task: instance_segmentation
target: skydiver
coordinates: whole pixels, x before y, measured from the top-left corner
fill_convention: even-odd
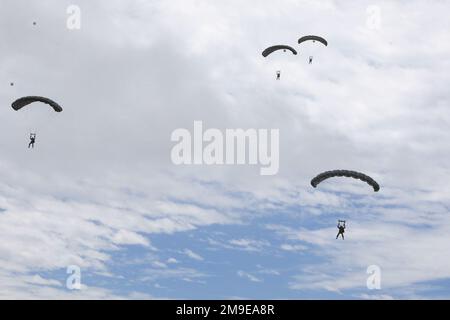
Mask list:
[[[275,79],[280,80],[281,73],[282,72],[278,71],[275,73],[277,74],[277,78]]]
[[[36,139],[36,134],[34,133],[30,133],[30,141],[28,147],[28,148],[32,147],[30,148],[34,148],[34,144]]]
[[[336,237],[337,240],[340,234],[342,236],[342,240],[344,240],[344,234],[346,226],[345,227],[345,222],[344,220],[342,225],[340,220],[339,222],[338,220],[338,223],[337,228],[339,229],[338,233]]]
[[[310,56],[309,59],[309,64],[312,64],[313,60],[313,56]]]

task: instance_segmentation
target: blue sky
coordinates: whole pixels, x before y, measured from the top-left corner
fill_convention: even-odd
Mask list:
[[[450,193],[449,179],[450,135],[450,58],[450,21],[447,16],[450,4],[444,1],[299,1],[138,0],[60,1],[2,0],[0,12],[0,76],[1,80],[0,137],[0,298],[51,299],[398,299],[448,299],[450,295]],[[202,121],[205,128],[230,129],[278,129],[280,134],[280,166],[277,175],[262,176],[257,165],[175,165],[171,160],[171,134],[180,127],[193,131],[194,121]],[[345,168],[367,173],[382,186],[378,193],[361,181],[340,178],[327,180],[314,190],[309,181],[321,171]],[[60,115],[39,106],[16,112],[9,107],[16,98],[29,95],[48,96],[65,108]],[[261,51],[272,44],[289,44],[299,50],[298,56],[275,54],[263,59]],[[381,290],[367,289],[367,268],[373,264],[381,269]],[[81,290],[67,289],[67,267],[74,265],[81,269]],[[328,47],[296,43],[300,35],[318,34],[328,39]],[[68,29],[69,5],[79,6],[81,29]],[[345,241],[335,240],[337,219],[349,222]],[[37,131],[36,149],[27,150],[29,131]],[[282,70],[281,81],[275,80],[275,71]],[[314,64],[308,65],[308,56],[314,55]]]

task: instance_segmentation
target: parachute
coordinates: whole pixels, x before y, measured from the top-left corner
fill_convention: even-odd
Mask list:
[[[266,57],[275,51],[282,50],[287,50],[291,51],[294,55],[297,55],[297,51],[291,47],[286,45],[276,45],[266,48],[262,53],[263,57]]]
[[[26,96],[28,97],[23,97],[18,99],[12,103],[12,108],[17,111],[26,106],[34,102],[41,102],[47,104],[51,106],[55,112],[62,112],[63,110],[61,106],[54,101],[48,98],[37,96]]]
[[[328,45],[328,43],[324,38],[317,36],[312,35],[309,35],[307,36],[302,37],[298,40],[298,44],[301,44],[303,42],[313,40],[311,41],[316,41],[320,42],[326,46]]]
[[[373,187],[374,191],[375,192],[379,192],[380,188],[379,184],[373,179],[365,174],[354,171],[344,170],[334,170],[332,171],[327,171],[320,174],[311,180],[311,185],[315,188],[316,188],[318,184],[327,179],[333,177],[348,177],[358,179],[363,181]]]

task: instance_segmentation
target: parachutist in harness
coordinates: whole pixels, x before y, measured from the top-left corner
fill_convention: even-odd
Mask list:
[[[36,134],[34,133],[30,133],[30,141],[28,147],[28,148],[32,147],[30,148],[34,148],[34,146],[36,138]]]
[[[310,56],[309,59],[309,64],[312,64],[313,60],[313,56]]]
[[[344,236],[345,228],[346,228],[345,221],[343,220],[338,220],[337,228],[339,229],[338,233],[336,237],[337,240],[340,234],[341,235],[343,240],[344,240]]]
[[[262,55],[262,56],[266,58],[274,52],[281,50],[284,52],[290,51],[293,55],[297,55],[297,51],[293,48],[289,46],[285,45],[273,45],[275,46],[271,46],[263,50]],[[276,71],[277,76],[276,79],[279,80],[280,80],[281,73],[280,71]]]

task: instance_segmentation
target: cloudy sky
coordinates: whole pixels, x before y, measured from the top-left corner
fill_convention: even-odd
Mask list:
[[[0,0],[0,120],[0,298],[101,299],[111,298],[272,299],[369,299],[450,298],[450,90],[450,26],[448,1],[231,0],[95,0]],[[263,176],[256,165],[175,165],[171,159],[171,134],[178,128],[192,129],[198,119],[206,129],[280,129],[280,167],[277,175]],[[314,190],[309,182],[317,173],[333,169],[349,169],[367,173],[382,186],[377,194],[364,182],[343,178],[329,179]],[[30,95],[49,96],[65,109],[60,115],[38,104],[15,113],[10,106],[15,99]],[[288,44],[300,51],[297,56],[281,52],[262,58],[262,49],[275,44]],[[81,272],[81,290],[72,290],[66,285],[69,266],[78,266]],[[381,289],[368,290],[368,266],[378,266]],[[298,37],[312,33],[328,39],[328,47],[314,43],[297,44]],[[337,219],[347,220],[346,241],[335,240]],[[71,4],[80,10],[80,29],[67,28],[73,13]],[[37,132],[36,149],[27,149],[29,132]],[[281,81],[275,79],[276,70],[282,71]],[[313,65],[308,64],[308,56],[314,56]]]

